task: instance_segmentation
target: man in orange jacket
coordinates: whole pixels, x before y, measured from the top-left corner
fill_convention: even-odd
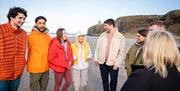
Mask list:
[[[18,87],[20,83],[20,79],[24,69],[25,63],[25,57],[26,41],[27,37],[26,33],[21,27],[25,21],[25,20],[27,16],[27,11],[22,8],[18,7],[12,7],[14,8],[10,8],[10,9],[7,16],[9,21],[7,22],[9,23],[1,24],[0,27],[0,91],[17,91]]]
[[[47,32],[48,32],[48,29],[46,27],[46,21],[47,21],[45,17],[43,16],[38,16],[35,20],[36,25],[33,28],[31,33],[28,37],[28,61],[27,68],[29,73],[30,71],[30,87],[31,91],[38,91],[38,87],[39,89],[39,91],[46,91],[47,85],[48,85],[49,75],[48,58],[48,51],[51,38],[50,37]]]

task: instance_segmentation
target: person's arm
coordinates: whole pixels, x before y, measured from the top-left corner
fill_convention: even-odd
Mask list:
[[[3,33],[1,29],[0,30],[0,62],[1,64],[3,53]]]
[[[99,63],[97,62],[99,61],[98,58],[100,45],[100,36],[97,42],[94,54],[93,61],[95,61],[95,65],[98,66]]]
[[[28,49],[27,53],[28,57],[27,55],[27,62],[29,60],[31,52],[31,46],[30,41],[30,37],[28,35],[28,39],[27,43],[28,41],[27,46],[27,51]]]
[[[88,44],[89,47],[88,52],[88,57],[86,58],[90,59],[92,56],[92,55],[91,49],[89,43]]]
[[[70,42],[68,40],[67,42],[69,46],[68,57],[67,61],[68,59],[69,63],[69,66],[73,65],[74,61],[72,48]]]
[[[53,44],[50,44],[48,55],[48,60],[50,65],[51,64],[55,66],[66,68],[70,67],[69,66],[68,62],[64,62],[63,60],[59,60],[58,57],[58,52],[57,54],[58,51],[56,50],[59,50],[58,47]],[[59,62],[60,61],[62,62]]]
[[[126,38],[122,37],[120,43],[118,50],[118,52],[116,60],[114,66],[118,67],[124,62],[125,48],[125,39]]]

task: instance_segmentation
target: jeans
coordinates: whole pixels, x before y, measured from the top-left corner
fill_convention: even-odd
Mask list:
[[[118,73],[119,69],[115,70],[113,70],[113,66],[109,66],[104,63],[105,64],[99,64],[100,66],[99,65],[100,68],[101,76],[103,84],[103,87],[104,91],[116,91],[118,77]],[[111,78],[110,83],[110,89],[109,86],[109,73],[110,75],[110,80]]]
[[[0,80],[0,91],[17,91],[18,89],[18,87],[20,83],[20,77],[16,78],[18,79],[12,80]]]

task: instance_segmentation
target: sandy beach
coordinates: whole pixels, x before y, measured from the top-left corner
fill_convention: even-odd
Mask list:
[[[88,91],[103,91],[101,78],[99,68],[98,66],[97,68],[92,60],[89,60],[89,68],[88,85]],[[29,72],[28,74],[26,67],[22,76],[21,81],[19,88],[19,90],[17,91],[30,91],[29,84],[30,79],[29,76]],[[117,91],[119,91],[126,80],[127,79],[126,70],[124,69],[124,65],[121,65],[119,70],[118,79]],[[96,45],[98,37],[96,36],[87,36],[87,40],[90,44],[93,55],[94,53],[94,52]],[[48,86],[47,91],[53,91],[54,85],[54,74],[52,70],[50,68],[50,73]],[[126,52],[126,54],[132,44],[135,43],[135,38],[126,38],[126,49],[125,47]],[[69,39],[71,42],[75,40],[75,38],[74,37],[70,37]],[[72,85],[69,89],[69,91],[73,91],[73,87]]]
[[[91,60],[89,60],[89,68],[88,85],[88,91],[103,91],[101,78],[100,74],[99,67],[95,66],[94,62]],[[28,73],[26,68],[25,67],[24,72],[22,76],[20,85],[18,91],[30,91],[29,84],[30,79],[29,77],[29,73]],[[122,86],[126,80],[127,79],[126,72],[123,65],[120,68],[119,72],[118,79],[117,91],[119,91]],[[90,44],[93,55],[94,53],[94,52],[96,45],[98,37],[99,36],[87,36],[87,40]],[[52,70],[50,68],[50,73],[48,86],[47,91],[53,91],[54,85],[54,74]],[[135,41],[135,39],[133,38],[127,38],[126,41],[126,53],[130,47]],[[75,39],[74,37],[69,37],[69,39],[72,43]],[[69,89],[69,91],[73,91],[73,87],[72,85]]]

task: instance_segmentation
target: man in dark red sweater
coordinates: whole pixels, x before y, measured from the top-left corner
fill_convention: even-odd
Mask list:
[[[27,11],[22,8],[18,7],[12,7],[14,8],[10,8],[10,9],[7,16],[9,21],[7,22],[9,23],[1,24],[0,25],[0,91],[17,91],[18,87],[20,83],[20,78],[23,72],[23,71],[25,64],[25,57],[26,41],[27,37],[26,32],[22,29],[20,28],[23,24],[24,23],[27,16]]]

